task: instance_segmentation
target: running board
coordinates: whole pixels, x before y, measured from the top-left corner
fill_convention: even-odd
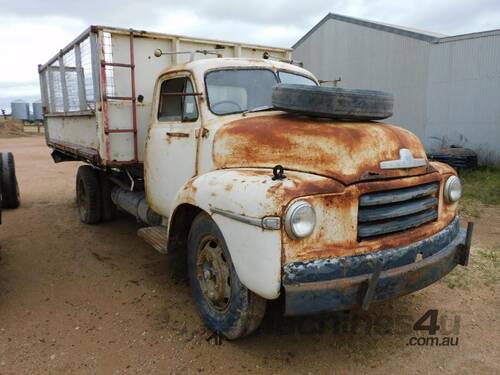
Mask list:
[[[168,236],[168,232],[166,227],[162,226],[152,226],[148,227],[145,227],[138,230],[137,235],[142,238],[155,249],[159,252],[165,254],[169,251],[167,250]]]

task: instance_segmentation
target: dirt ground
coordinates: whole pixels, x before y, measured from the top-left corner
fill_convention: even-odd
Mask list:
[[[294,373],[430,373],[436,371],[447,373],[500,373],[500,316],[499,269],[481,255],[483,250],[500,245],[500,208],[484,207],[476,225],[471,266],[466,270],[456,270],[446,278],[418,293],[372,307],[369,312],[342,313],[296,319],[285,319],[278,314],[279,305],[270,309],[261,328],[253,336],[234,342],[222,341],[222,345],[215,345],[199,316],[191,299],[188,285],[174,280],[167,274],[167,259],[136,237],[137,224],[134,219],[124,216],[114,222],[93,226],[82,225],[78,220],[74,198],[74,182],[77,163],[54,164],[41,136],[0,139],[0,150],[14,152],[22,201],[18,210],[4,210],[0,234],[0,374],[38,373]],[[413,325],[428,309],[438,309],[440,327],[437,337],[450,336],[459,338],[457,346],[419,346],[410,344],[411,337],[425,337],[425,332],[414,332]]]
[[[5,138],[24,136],[23,127],[23,123],[15,120],[7,119],[0,118],[0,137]]]

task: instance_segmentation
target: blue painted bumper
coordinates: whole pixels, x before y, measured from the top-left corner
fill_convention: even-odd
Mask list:
[[[472,223],[466,231],[459,228],[459,221],[457,217],[450,225],[440,232],[428,238],[404,247],[385,250],[369,254],[312,261],[291,263],[284,266],[283,282],[286,300],[285,315],[299,315],[351,309],[358,307],[368,308],[370,302],[378,302],[410,293],[423,288],[435,282],[447,274],[458,264],[467,265],[472,231]],[[416,261],[417,254],[422,254],[422,260]]]

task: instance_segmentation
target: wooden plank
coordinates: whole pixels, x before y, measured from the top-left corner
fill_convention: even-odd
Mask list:
[[[166,227],[162,226],[154,226],[150,227],[145,227],[138,230],[137,235],[142,238],[155,249],[159,252],[164,254],[168,252],[167,246],[168,242],[168,231]]]

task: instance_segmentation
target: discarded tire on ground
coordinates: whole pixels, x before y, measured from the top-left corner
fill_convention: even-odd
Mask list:
[[[322,117],[338,119],[357,120],[380,120],[392,116],[394,99],[392,94],[379,91],[346,89],[333,87],[325,87],[290,84],[280,84],[274,87],[272,97],[273,106],[278,109],[314,117]]]
[[[428,157],[430,160],[442,162],[447,164],[451,166],[456,169],[476,169],[478,166],[478,158],[476,153],[472,150],[467,148],[457,147],[453,147],[448,148],[444,148],[434,151],[428,152]]]
[[[18,184],[16,176],[15,169],[14,157],[12,153],[8,152],[9,153],[2,153],[1,160],[1,167],[2,171],[1,176],[1,186],[2,198],[1,202],[2,208],[17,208],[20,203],[20,197]]]

